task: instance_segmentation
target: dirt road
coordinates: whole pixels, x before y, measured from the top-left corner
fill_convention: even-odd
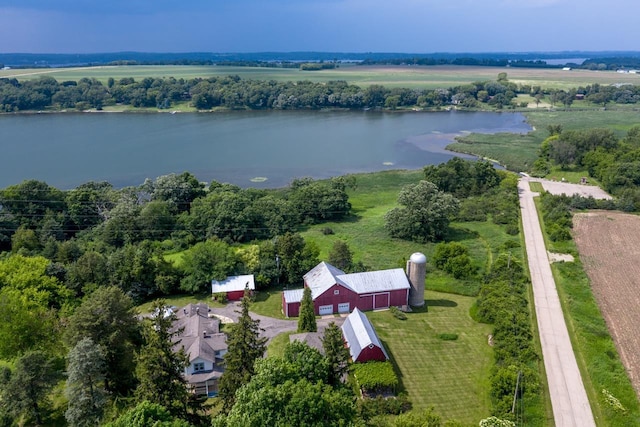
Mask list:
[[[596,427],[593,416],[571,344],[551,269],[533,197],[538,195],[530,191],[528,179],[524,178],[519,181],[518,189],[520,200],[524,235],[533,290],[534,301],[545,367],[556,427]]]

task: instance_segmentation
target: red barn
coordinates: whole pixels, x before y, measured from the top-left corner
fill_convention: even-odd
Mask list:
[[[347,274],[335,267],[325,262],[321,262],[304,276],[304,285],[311,289],[316,315],[326,315],[336,313],[348,313],[357,308],[364,311],[387,308],[391,306],[400,306],[407,305],[410,286],[408,278],[402,268],[395,269],[358,273]],[[300,303],[303,291],[300,289],[283,292],[283,313],[288,317],[298,316]]]
[[[218,281],[212,280],[212,294],[221,293],[225,293],[227,297],[227,300],[231,301],[240,300],[244,295],[245,288],[251,291],[255,290],[254,275],[241,275],[239,276],[233,276],[227,277],[227,279],[223,281]]]
[[[382,361],[388,360],[388,356],[377,335],[372,325],[364,313],[362,313],[359,309],[355,308],[353,312],[348,316],[342,326],[342,330],[344,338],[348,346],[353,362]]]

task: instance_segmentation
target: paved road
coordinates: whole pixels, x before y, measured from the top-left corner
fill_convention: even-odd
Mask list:
[[[518,188],[522,213],[523,227],[534,297],[534,301],[545,367],[556,427],[595,427],[595,423],[572,347],[549,262],[539,221],[533,198],[538,194],[530,191],[528,179],[524,178],[519,181]]]

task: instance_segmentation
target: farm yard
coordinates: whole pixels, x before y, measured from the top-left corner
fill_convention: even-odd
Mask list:
[[[636,332],[640,323],[640,295],[638,291],[640,284],[640,266],[637,261],[640,257],[640,216],[616,212],[591,212],[574,215],[574,225],[575,241],[579,251],[581,260],[591,283],[592,290],[618,350],[620,356],[637,394],[640,395],[640,335]]]

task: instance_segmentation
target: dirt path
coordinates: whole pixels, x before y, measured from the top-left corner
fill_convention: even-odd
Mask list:
[[[595,427],[595,423],[570,340],[552,273],[534,201],[536,194],[530,191],[529,180],[524,178],[519,181],[518,188],[520,200],[524,235],[533,290],[534,302],[544,361],[556,427]]]

